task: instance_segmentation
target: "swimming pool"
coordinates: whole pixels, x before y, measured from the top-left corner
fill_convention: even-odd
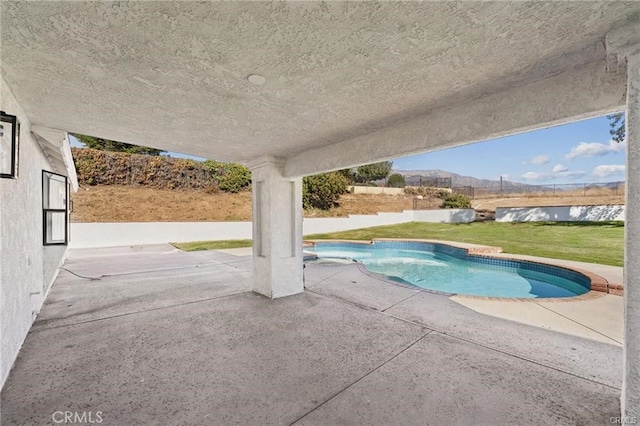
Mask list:
[[[555,298],[576,296],[588,292],[590,288],[590,279],[584,275],[568,269],[525,261],[502,259],[467,254],[466,250],[442,244],[410,241],[376,241],[370,244],[343,242],[318,242],[312,247],[305,248],[305,252],[311,253],[322,259],[352,259],[362,263],[371,272],[382,275],[389,279],[422,288],[446,293],[509,298]]]

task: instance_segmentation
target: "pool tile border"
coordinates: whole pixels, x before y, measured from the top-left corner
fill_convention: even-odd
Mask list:
[[[583,269],[547,263],[539,261],[518,259],[506,255],[498,256],[494,254],[503,254],[503,249],[498,247],[456,242],[425,239],[391,238],[376,238],[370,241],[362,240],[305,240],[304,244],[313,244],[317,242],[330,243],[345,243],[371,245],[378,241],[382,242],[409,243],[423,243],[435,245],[444,248],[443,252],[448,252],[447,247],[456,250],[463,250],[470,260],[475,262],[495,264],[505,266],[526,265],[525,269],[542,272],[551,268],[564,270],[578,279],[582,278],[588,282],[588,291],[583,294],[571,297],[557,298],[544,298],[545,302],[562,302],[593,299],[601,297],[608,293],[614,295],[621,296],[625,293],[623,286],[619,284],[609,283],[604,277]],[[515,301],[530,302],[538,299],[529,298],[508,298],[468,295],[441,292],[425,289],[420,290],[442,295],[463,297],[482,300],[505,301]],[[413,286],[395,281],[369,271],[358,262],[360,271],[368,275],[392,284],[408,288],[416,288]]]

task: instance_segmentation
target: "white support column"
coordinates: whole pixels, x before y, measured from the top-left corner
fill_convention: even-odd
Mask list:
[[[278,298],[303,292],[302,218],[302,178],[283,178],[284,159],[265,157],[253,162],[249,166],[252,172],[253,188],[253,249],[254,271],[254,291],[270,298]]]
[[[640,21],[636,20],[609,32],[606,39],[606,48],[610,63],[615,64],[626,64],[627,79],[626,132],[627,154],[626,158],[625,225],[624,266],[624,316],[623,379],[621,399],[622,423],[633,424],[640,422]]]
[[[627,145],[626,176],[626,211],[625,234],[624,285],[625,311],[624,368],[621,408],[623,417],[636,418],[640,423],[640,51],[636,51],[627,56],[627,79],[626,137]]]

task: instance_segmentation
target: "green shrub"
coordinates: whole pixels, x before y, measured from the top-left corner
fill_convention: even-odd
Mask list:
[[[404,193],[407,195],[419,196],[417,195],[428,197],[439,198],[443,199],[447,196],[451,194],[449,191],[430,187],[422,187],[420,186],[416,187],[406,186],[404,189]]]
[[[388,182],[387,182],[389,187],[400,188],[406,187],[405,186],[405,180],[404,176],[398,173],[393,173],[395,174],[391,174],[388,178]]]
[[[135,154],[124,152],[117,152],[87,148],[72,148],[72,152],[80,185],[136,185],[164,189],[203,189],[218,185],[209,169],[199,162],[188,159],[178,159],[162,156]]]
[[[348,182],[347,178],[342,174],[338,172],[332,172],[305,177],[303,179],[303,209],[315,208],[327,210],[338,205],[338,200],[340,195],[345,193],[347,188]]]
[[[370,164],[357,167],[355,170],[355,174],[354,178],[356,183],[366,183],[372,181],[379,180],[387,178],[391,172],[393,163],[390,161],[386,161],[382,162]]]
[[[207,160],[203,163],[209,169],[217,183],[220,190],[227,192],[236,193],[250,186],[251,182],[251,174],[250,170],[241,164],[233,163],[224,163],[211,160]]]
[[[355,182],[355,177],[356,175],[355,168],[351,168],[353,169],[346,169],[338,170],[337,172],[341,174],[347,179],[348,183],[348,185],[353,185]]]
[[[452,193],[453,194],[448,194],[443,198],[443,202],[442,207],[445,208],[457,209],[472,208],[470,199],[466,196],[462,194],[458,194]]]

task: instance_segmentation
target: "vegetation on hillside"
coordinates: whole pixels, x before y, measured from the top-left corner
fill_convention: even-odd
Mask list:
[[[470,199],[466,196],[462,194],[448,193],[443,199],[442,207],[452,209],[467,209],[472,208],[472,204]]]
[[[209,170],[201,163],[186,159],[177,159],[160,156],[143,155],[84,148],[73,148],[72,151],[78,176],[78,180],[81,185],[124,185],[145,186],[160,189],[196,189],[214,192],[218,192],[218,184]]]
[[[376,163],[368,164],[353,168],[338,170],[337,172],[343,175],[347,180],[349,185],[356,183],[365,184],[384,179],[388,177],[392,170],[393,163],[390,161],[385,161]]]
[[[80,185],[127,185],[142,186],[160,189],[190,189],[203,190],[208,193],[216,193],[220,191],[235,193],[249,188],[251,183],[251,175],[249,169],[242,165],[234,163],[223,163],[212,161],[200,162],[189,159],[179,159],[161,156],[135,154],[85,148],[72,148],[73,155]]]
[[[167,151],[141,146],[116,141],[80,134],[72,134],[88,148],[107,151],[118,152],[156,156],[160,155]]]
[[[236,193],[251,186],[251,173],[249,169],[241,164],[233,163],[224,163],[211,160],[205,160],[204,165],[211,173],[218,186],[222,191]]]
[[[203,190],[208,193],[216,193],[220,191],[234,193],[251,189],[251,171],[243,165],[235,163],[225,163],[209,160],[202,162],[186,159],[178,159],[160,156],[131,154],[126,152],[119,152],[86,148],[72,148],[80,185],[127,185],[142,186],[160,189],[190,189]],[[346,192],[348,181],[342,173],[332,172],[303,178],[303,201],[305,210],[312,208],[327,210],[338,205],[339,196]]]
[[[355,173],[354,178],[356,183],[366,183],[378,180],[386,179],[391,172],[393,163],[390,161],[381,162],[360,166],[355,169]]]
[[[121,150],[108,140],[109,144],[103,144],[101,149],[72,148],[80,185],[127,185],[142,186],[160,189],[188,189],[203,190],[208,193],[224,192],[235,193],[251,189],[251,172],[247,167],[236,163],[226,163],[209,160],[202,162],[186,159],[178,159],[147,153],[141,155]],[[305,209],[313,209],[328,210],[339,205],[339,197],[346,192],[349,181],[347,170],[310,176],[303,178],[303,205]],[[362,166],[356,170],[364,170],[367,177],[378,177],[390,170],[391,162],[385,165]]]
[[[398,173],[394,173],[389,176],[388,179],[387,183],[389,187],[402,188],[406,187],[405,186],[405,180],[404,176]]]
[[[315,208],[323,210],[328,210],[334,207],[338,206],[338,202],[340,195],[346,193],[348,182],[347,178],[341,173],[337,172],[332,172],[328,173],[320,174],[304,177],[302,186],[303,190],[303,208],[308,209]]]

